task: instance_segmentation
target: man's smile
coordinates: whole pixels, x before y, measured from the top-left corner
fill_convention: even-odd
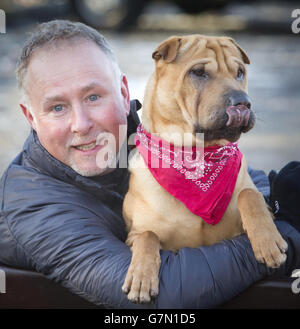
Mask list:
[[[99,149],[103,146],[101,145],[97,145],[96,141],[91,142],[86,144],[84,144],[73,146],[72,147],[76,150],[87,155],[93,154],[95,152],[99,151]]]

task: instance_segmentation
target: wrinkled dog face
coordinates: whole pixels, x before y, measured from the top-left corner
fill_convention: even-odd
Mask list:
[[[205,141],[220,139],[224,138],[230,141],[236,141],[242,132],[247,132],[254,126],[255,116],[251,109],[251,103],[247,93],[247,75],[246,64],[250,63],[248,56],[230,37],[208,37],[200,35],[193,35],[181,37],[172,37],[163,42],[153,53],[153,57],[156,61],[157,89],[158,103],[168,103],[168,108],[174,109],[166,114],[172,123],[179,118],[178,114],[180,113],[183,121],[186,121],[194,133],[200,132],[205,134]]]

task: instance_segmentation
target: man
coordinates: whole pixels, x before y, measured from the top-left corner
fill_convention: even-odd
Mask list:
[[[40,25],[24,46],[19,62],[17,73],[22,95],[21,109],[33,129],[22,150],[3,175],[0,186],[0,263],[37,271],[90,301],[104,307],[127,308],[187,308],[214,307],[236,295],[256,281],[270,274],[279,275],[287,274],[300,264],[300,234],[284,222],[276,224],[289,246],[286,263],[278,269],[270,270],[265,265],[256,263],[248,238],[244,235],[209,247],[185,248],[175,254],[161,251],[162,263],[160,270],[160,293],[154,303],[145,305],[131,304],[121,289],[131,258],[131,251],[124,243],[127,234],[121,212],[123,199],[128,187],[128,172],[126,168],[111,168],[112,161],[99,166],[98,156],[104,146],[101,141],[106,134],[113,135],[120,145],[126,144],[126,134],[119,131],[119,127],[128,124],[128,134],[135,131],[138,121],[136,111],[139,103],[130,101],[126,77],[120,71],[112,52],[103,37],[96,31],[82,24],[65,21],[52,21]],[[267,188],[267,178],[260,172],[251,172],[259,188]],[[122,146],[111,150],[118,160]]]

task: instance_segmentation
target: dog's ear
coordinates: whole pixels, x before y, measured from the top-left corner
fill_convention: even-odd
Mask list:
[[[173,62],[176,58],[180,45],[181,41],[181,37],[171,37],[160,44],[157,48],[152,54],[152,58],[156,60],[162,59],[168,63],[169,63]]]
[[[228,39],[238,48],[242,56],[243,62],[247,64],[250,64],[250,60],[247,54],[235,41],[235,40],[229,37]]]

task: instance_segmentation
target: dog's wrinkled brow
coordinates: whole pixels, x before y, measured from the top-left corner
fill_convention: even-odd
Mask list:
[[[237,63],[244,67],[244,65],[243,61],[239,60],[241,59],[236,58],[232,59]]]

